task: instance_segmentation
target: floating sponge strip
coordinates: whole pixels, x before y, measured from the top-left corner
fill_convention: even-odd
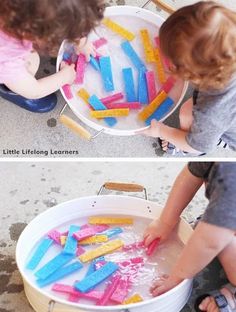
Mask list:
[[[171,77],[168,77],[166,81],[162,86],[161,91],[165,91],[167,93],[171,92],[170,91],[173,87],[176,81],[174,77],[170,76]]]
[[[84,249],[80,246],[79,245],[76,252],[76,256],[78,256],[78,257],[84,253],[85,253],[85,249]]]
[[[140,249],[145,247],[144,242],[142,241],[138,242],[137,242],[123,246],[122,250],[127,251],[131,251],[140,250]]]
[[[100,57],[99,61],[100,63],[100,70],[103,82],[103,83],[104,88],[107,92],[114,91],[113,75],[112,74],[111,61],[110,57],[106,56],[107,57],[103,56],[105,57]]]
[[[135,102],[137,99],[135,92],[134,80],[132,70],[131,68],[124,68],[122,71],[125,88],[126,98],[128,102]]]
[[[96,271],[95,263],[93,262],[91,262],[87,271],[85,277],[89,276],[91,274]]]
[[[96,232],[97,233],[99,233],[104,232],[104,231],[109,229],[109,226],[105,224],[101,225],[94,225],[92,226]]]
[[[113,240],[95,249],[87,251],[78,258],[83,262],[87,262],[101,256],[111,252],[123,246],[123,242],[121,240],[117,239],[118,240]]]
[[[47,233],[47,236],[51,239],[58,244],[61,244],[60,239],[61,233],[59,231],[55,230],[51,230],[51,231]]]
[[[89,99],[89,103],[93,108],[95,110],[106,110],[106,106],[100,101],[96,95],[92,95]],[[111,118],[106,118],[104,119],[107,124],[112,127],[113,126],[117,123],[117,120],[115,118],[109,117]]]
[[[76,296],[77,296],[80,298],[95,300],[99,300],[103,295],[104,294],[100,291],[91,291],[86,293],[82,293],[74,289],[75,288],[71,286],[58,283],[57,283],[53,285],[52,290],[58,292],[70,294]]]
[[[157,238],[153,240],[149,245],[146,252],[147,255],[150,256],[152,255],[158,246],[160,242],[160,240],[161,239]]]
[[[136,265],[140,265],[139,264],[142,266],[144,265],[144,261],[143,257],[134,257],[136,258],[132,258],[128,260],[124,260],[124,261],[118,263],[118,264],[121,268],[124,267]]]
[[[125,278],[120,280],[118,285],[115,291],[111,297],[110,299],[115,302],[121,304],[123,304],[122,303],[126,297],[128,293],[130,283],[127,278]]]
[[[108,226],[106,225],[99,225],[97,226],[89,227],[89,226],[83,229],[81,229],[77,232],[73,233],[73,236],[78,240],[82,240],[91,236],[93,236],[98,233],[102,232],[108,229]]]
[[[50,247],[53,244],[53,240],[49,238],[44,238],[39,244],[33,254],[26,267],[27,269],[34,270],[38,265]]]
[[[91,274],[97,270],[96,265],[97,262],[99,261],[103,261],[104,259],[104,257],[99,257],[101,258],[98,258],[92,261],[89,266],[88,270],[85,276],[86,277]]]
[[[88,228],[85,229],[81,230],[80,230],[77,232],[73,233],[74,238],[79,241],[89,237],[93,236],[97,233],[94,228],[90,228],[92,227]]]
[[[147,71],[146,74],[146,78],[148,91],[148,95],[149,103],[150,103],[154,100],[157,95],[156,87],[155,82],[155,75],[153,71]]]
[[[67,238],[67,236],[63,235],[60,237],[60,242],[62,246],[64,246],[66,242]]]
[[[93,118],[101,119],[109,117],[119,117],[128,116],[129,114],[129,109],[127,108],[123,108],[125,109],[114,109],[98,111],[91,111],[90,114]]]
[[[107,40],[106,39],[102,37],[103,38],[96,39],[98,40],[93,41],[93,44],[96,49],[98,49],[102,46],[106,44],[107,44]]]
[[[144,29],[140,30],[141,37],[144,49],[146,61],[148,63],[155,62],[155,57],[153,48],[149,34],[148,30],[147,29]]]
[[[124,300],[123,304],[129,304],[141,302],[143,301],[143,299],[139,294],[135,294],[129,298],[125,300]]]
[[[104,293],[102,297],[97,303],[97,305],[102,305],[102,306],[106,305],[112,295],[115,291],[119,284],[121,277],[120,275],[117,275],[112,278],[110,283],[109,283],[104,291]]]
[[[123,232],[123,229],[119,227],[114,227],[116,228],[109,229],[103,232],[102,233],[102,234],[107,236],[109,238],[119,234]]]
[[[71,86],[68,84],[67,84],[63,86],[62,89],[66,98],[69,100],[73,98],[73,95],[71,90]]]
[[[161,57],[163,60],[167,69],[171,68],[170,67],[170,61],[161,53],[161,49],[160,52]],[[154,38],[154,39],[156,43],[156,45],[159,49],[160,47],[160,41],[159,37],[158,37]]]
[[[80,299],[77,295],[69,294],[69,295],[67,300],[71,302],[75,302],[78,303]]]
[[[80,281],[75,283],[74,287],[78,290],[84,293],[90,290],[94,287],[101,283],[110,276],[118,270],[118,265],[112,262],[107,262],[102,268],[96,271]]]
[[[121,93],[117,93],[110,96],[104,97],[106,98],[101,98],[100,100],[104,105],[115,102],[116,101],[124,98],[123,94],[120,92]]]
[[[73,255],[61,253],[55,257],[51,260],[35,273],[35,276],[40,279],[45,279],[67,263],[71,261],[74,257]]]
[[[141,59],[137,54],[131,45],[130,42],[126,41],[121,44],[121,47],[125,54],[126,54],[137,69],[138,70],[139,70],[144,67],[146,69],[144,62]]]
[[[157,71],[159,79],[159,80],[162,84],[165,83],[166,79],[166,77],[164,67],[162,61],[160,52],[159,48],[155,48],[154,50],[156,61],[157,67]]]
[[[86,59],[85,55],[81,54],[79,54],[76,67],[76,78],[75,83],[78,84],[83,84],[84,80],[85,70],[86,66],[87,62],[86,64]]]
[[[141,68],[139,72],[138,90],[138,98],[139,102],[143,104],[147,104],[149,102],[148,99],[148,94],[146,78],[146,70],[145,68]]]
[[[89,217],[89,223],[92,224],[133,224],[133,219],[131,218],[113,217],[106,217],[100,216],[97,216],[93,217]]]
[[[150,125],[152,119],[161,120],[170,110],[174,103],[174,101],[170,98],[168,97],[160,106],[146,121],[146,125]]]
[[[38,279],[36,282],[39,287],[43,287],[53,283],[79,270],[83,267],[81,263],[80,262],[76,262],[61,268],[56,271],[47,278],[45,279]]]
[[[79,97],[83,99],[87,104],[89,104],[88,101],[90,97],[90,95],[87,91],[86,89],[82,88],[77,92],[77,93]]]
[[[65,246],[63,250],[63,253],[74,255],[76,255],[77,247],[77,240],[72,235],[80,229],[80,226],[71,225],[69,231],[66,241]]]
[[[131,32],[126,29],[120,25],[114,22],[108,18],[104,18],[102,22],[105,26],[114,32],[118,34],[127,40],[132,41],[135,37],[135,35]]]
[[[90,59],[90,61],[89,62],[93,68],[97,71],[100,71],[100,68],[99,63],[96,58],[94,58],[91,54]]]
[[[138,109],[142,108],[142,105],[138,102],[123,102],[119,103],[120,102],[116,103],[112,103],[106,104],[106,107],[109,109],[116,109],[127,108],[131,110]]]
[[[108,240],[108,236],[106,235],[95,235],[97,236],[90,237],[80,241],[79,242],[80,245],[84,245],[95,244],[105,242],[109,241]]]
[[[72,53],[68,51],[65,51],[63,54],[63,61],[64,61],[69,64],[71,63],[71,61]]]
[[[140,120],[145,121],[148,117],[152,115],[161,104],[162,103],[167,99],[167,94],[163,91],[159,94],[158,94],[156,98],[140,112],[139,115],[138,114]]]

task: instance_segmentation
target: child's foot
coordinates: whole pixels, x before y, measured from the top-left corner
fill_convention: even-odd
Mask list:
[[[187,153],[176,148],[174,145],[167,141],[160,138],[159,137],[158,141],[162,149],[165,153],[165,154],[173,156],[187,156],[185,155],[189,153]]]
[[[164,152],[166,152],[167,151],[169,142],[160,138],[158,139],[160,140],[158,140],[161,147]]]
[[[232,312],[236,311],[236,300],[235,296],[236,288],[229,284],[225,286],[219,291],[214,291],[209,293],[209,295],[204,295],[200,297],[196,300],[195,306],[195,310],[197,311],[216,312]]]
[[[183,151],[179,149],[171,143],[167,141],[160,138],[158,140],[159,144],[164,152],[165,152],[165,154],[173,156],[181,157],[188,156],[186,157],[195,156],[202,156],[206,154],[204,153],[197,154],[193,153],[190,153]]]
[[[27,99],[15,93],[10,90],[4,85],[0,84],[0,96],[5,99],[29,111],[34,112],[41,113],[45,113],[50,111],[55,107],[57,103],[57,99],[56,94],[52,94],[43,98],[39,99]]]

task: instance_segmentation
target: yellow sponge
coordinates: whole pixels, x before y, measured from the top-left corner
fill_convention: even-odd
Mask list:
[[[132,41],[135,37],[135,35],[131,32],[126,29],[120,25],[114,22],[110,19],[108,18],[104,18],[102,22],[105,26],[114,32],[118,34],[124,38],[129,41]]]
[[[133,224],[133,219],[131,218],[127,218],[113,217],[109,217],[98,216],[94,217],[89,217],[89,223],[92,224]]]
[[[121,304],[126,304],[137,303],[143,301],[143,298],[138,294],[134,294],[134,295],[122,302],[124,303]]]
[[[161,104],[161,103],[167,99],[167,95],[165,91],[163,91],[157,95],[152,102],[143,109],[138,115],[140,120],[144,121],[152,115]]]
[[[113,240],[97,248],[86,252],[79,257],[80,261],[85,262],[87,262],[101,256],[111,252],[123,246],[124,244],[121,240],[117,239],[118,240]]]

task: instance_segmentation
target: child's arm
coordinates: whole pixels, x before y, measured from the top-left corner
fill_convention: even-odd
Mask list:
[[[181,150],[192,153],[199,153],[202,151],[198,151],[194,149],[188,144],[186,140],[186,136],[188,132],[183,130],[171,127],[168,126],[160,122],[155,121],[157,120],[152,120],[151,125],[151,127],[145,130],[138,132],[141,134],[153,137],[161,137],[162,139],[167,141],[171,143]]]
[[[7,83],[7,87],[14,92],[29,99],[36,99],[44,97],[57,91],[61,87],[66,84],[72,84],[76,77],[76,73],[73,65],[65,65],[59,72],[41,79],[37,79],[29,73],[24,74],[24,76],[20,79],[16,80],[16,82]]]
[[[144,234],[145,242],[146,245],[150,244],[155,238],[160,237],[162,241],[168,238],[175,226],[179,221],[179,218],[182,212],[186,207],[192,199],[196,193],[203,183],[204,180],[193,175],[189,170],[186,165],[176,179],[164,208],[162,212],[159,220],[155,220],[151,223],[147,229]]]
[[[234,237],[234,231],[226,228],[220,227],[203,222],[199,222],[199,223],[190,239],[181,254],[169,277],[165,280],[159,281],[152,286],[151,291],[154,296],[161,295],[175,286],[185,279],[188,279],[193,277],[209,264],[231,241]]]

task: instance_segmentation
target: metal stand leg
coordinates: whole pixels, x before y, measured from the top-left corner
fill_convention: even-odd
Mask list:
[[[53,300],[52,299],[49,303],[48,308],[48,312],[53,312],[55,304],[55,301]]]
[[[153,0],[149,0],[145,2],[141,7],[144,8]]]

